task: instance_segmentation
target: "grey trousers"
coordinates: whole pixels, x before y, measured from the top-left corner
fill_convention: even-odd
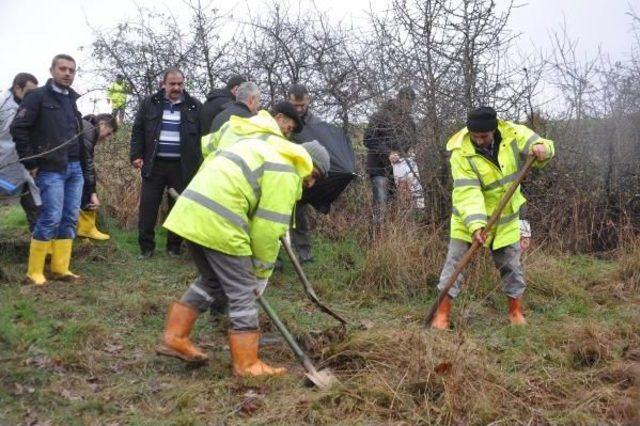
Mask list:
[[[521,252],[519,242],[509,246],[491,251],[495,266],[500,272],[503,292],[510,298],[517,298],[521,297],[525,290],[526,286],[523,269],[520,258]],[[438,290],[443,290],[447,282],[461,259],[470,246],[470,244],[464,241],[455,239],[450,239],[449,246],[445,262],[440,278],[438,286]],[[447,294],[453,298],[458,296],[463,279],[463,274],[460,274]]]
[[[296,227],[291,229],[291,240],[301,262],[305,262],[312,259],[311,244],[311,228],[308,215],[310,206],[307,204],[297,203],[295,211],[295,223]]]
[[[254,289],[258,287],[258,282],[253,273],[253,268],[250,256],[232,256],[188,242],[189,249],[199,271],[200,275],[189,287],[182,297],[180,301],[203,313],[214,303],[227,300],[228,304],[230,329],[240,331],[258,329],[258,308],[255,300]]]

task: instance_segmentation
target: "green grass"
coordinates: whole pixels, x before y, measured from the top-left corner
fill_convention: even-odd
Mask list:
[[[186,254],[180,260],[166,257],[162,232],[154,258],[138,262],[136,233],[119,230],[109,220],[103,227],[113,238],[105,243],[77,241],[71,270],[86,278],[83,284],[52,282],[45,288],[22,285],[28,236],[26,223],[18,207],[0,209],[1,238],[9,234],[19,249],[0,254],[1,266],[10,279],[0,284],[0,425],[50,421],[54,425],[97,424],[166,425],[185,424],[486,424],[500,421],[507,424],[616,424],[640,420],[634,401],[638,402],[640,376],[633,372],[638,363],[627,353],[640,348],[640,297],[630,290],[618,297],[608,293],[618,278],[618,263],[582,255],[551,258],[539,253],[526,260],[530,285],[526,294],[528,327],[515,329],[507,324],[505,299],[497,287],[497,274],[481,260],[479,281],[469,284],[454,305],[452,332],[425,331],[422,326],[423,315],[436,295],[432,286],[425,284],[410,297],[382,297],[374,292],[366,293],[356,284],[365,266],[365,245],[353,234],[338,242],[319,237],[315,242],[316,262],[305,267],[321,299],[347,316],[352,321],[345,335],[335,332],[336,321],[319,312],[306,299],[290,264],[285,262],[285,273],[273,276],[266,296],[286,324],[306,343],[317,363],[331,367],[342,381],[340,386],[325,392],[303,386],[302,370],[285,346],[270,346],[260,352],[268,362],[289,367],[291,375],[267,380],[233,379],[224,329],[210,322],[206,313],[199,320],[192,336],[213,358],[209,366],[195,370],[175,360],[156,357],[153,348],[163,328],[167,305],[180,296],[197,273]],[[632,381],[630,387],[605,378],[617,374]],[[438,274],[439,264],[425,267],[425,275]],[[273,328],[262,314],[261,323],[271,333]],[[448,361],[453,365],[437,371]]]

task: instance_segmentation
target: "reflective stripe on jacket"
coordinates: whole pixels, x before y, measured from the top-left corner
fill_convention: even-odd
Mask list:
[[[279,238],[288,230],[293,207],[302,194],[302,180],[311,173],[313,166],[312,161],[305,149],[282,138],[277,122],[269,116],[270,121],[252,136],[246,132],[250,128],[255,128],[255,122],[241,129],[244,139],[232,143],[224,137],[219,145],[227,147],[207,156],[199,171],[176,202],[163,226],[181,236],[205,247],[231,255],[252,256],[256,278],[270,277],[280,246]],[[262,139],[266,133],[270,136],[266,142]]]
[[[498,128],[502,137],[498,154],[499,167],[488,159],[476,152],[466,127],[451,137],[447,144],[447,150],[451,152],[450,164],[453,180],[451,230],[451,238],[471,242],[473,232],[486,226],[489,218],[525,161],[528,154],[532,152],[533,145],[542,144],[547,148],[547,159],[542,162],[535,162],[533,167],[543,167],[555,154],[553,141],[542,138],[525,126],[505,121],[499,120]],[[500,218],[492,231],[490,241],[494,250],[516,243],[520,239],[519,222],[519,210],[526,200],[518,188],[501,214]]]
[[[225,149],[239,141],[248,137],[255,137],[266,141],[270,136],[275,135],[280,138],[284,138],[283,134],[268,111],[262,110],[255,115],[249,118],[233,115],[216,132],[205,135],[201,139],[201,148],[203,158],[219,149]],[[277,125],[273,129],[273,124]]]

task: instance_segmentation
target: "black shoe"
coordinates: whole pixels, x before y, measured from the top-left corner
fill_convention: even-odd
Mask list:
[[[274,271],[277,272],[282,272],[283,270],[283,262],[279,259],[278,258],[275,262],[274,267]]]
[[[225,301],[225,303],[217,303],[217,301],[214,301],[210,306],[210,315],[213,316],[217,316],[224,317],[228,315],[228,305]]]
[[[137,259],[140,260],[145,260],[151,258],[153,255],[153,250],[144,250],[138,255]]]
[[[167,250],[167,255],[172,258],[176,258],[180,257],[181,253],[179,249],[170,249],[172,250]]]
[[[314,258],[311,254],[306,254],[304,255],[299,255],[299,260],[300,264],[311,263],[313,263],[315,259]]]

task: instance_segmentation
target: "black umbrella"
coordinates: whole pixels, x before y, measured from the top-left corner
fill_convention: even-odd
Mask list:
[[[311,188],[304,190],[301,202],[310,204],[318,211],[324,214],[329,213],[331,204],[344,190],[355,176],[355,155],[349,138],[343,129],[324,122],[313,122],[305,125],[301,132],[295,135],[295,140],[301,143],[316,140],[327,149],[330,156],[331,163],[328,176]]]

